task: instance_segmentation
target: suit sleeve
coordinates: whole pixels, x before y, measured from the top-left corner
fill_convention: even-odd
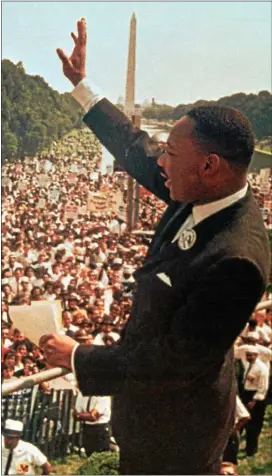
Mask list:
[[[233,258],[224,260],[209,270],[204,278],[200,279],[193,291],[189,294],[186,303],[180,307],[170,319],[168,332],[162,336],[147,340],[135,339],[134,346],[127,349],[125,340],[118,346],[97,348],[85,346],[78,346],[75,355],[75,365],[81,392],[98,391],[107,385],[111,393],[118,392],[123,382],[135,381],[162,382],[166,380],[177,379],[186,385],[193,379],[205,375],[211,367],[221,366],[225,354],[232,346],[235,339],[240,333],[264,291],[264,281],[257,267],[250,260]]]
[[[169,190],[164,186],[165,180],[161,175],[161,170],[155,157],[147,157],[147,151],[150,141],[150,139],[147,133],[133,126],[130,120],[118,109],[106,99],[103,99],[90,109],[83,119],[86,124],[95,134],[116,160],[126,171],[130,175],[159,198],[167,203],[170,202]]]

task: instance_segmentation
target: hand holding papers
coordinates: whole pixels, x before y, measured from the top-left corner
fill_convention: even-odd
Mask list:
[[[44,301],[40,302],[34,302],[30,305],[14,306],[9,306],[9,310],[10,316],[13,322],[13,326],[19,328],[31,341],[37,345],[39,344],[39,340],[42,335],[49,333],[58,333],[60,328],[59,321],[59,307],[57,302],[51,302]]]

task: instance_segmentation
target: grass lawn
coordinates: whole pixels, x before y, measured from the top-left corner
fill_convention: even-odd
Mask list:
[[[253,457],[245,457],[245,454],[242,448],[245,446],[245,440],[243,435],[241,442],[241,449],[239,455],[239,460],[238,471],[239,475],[272,475],[272,404],[267,407],[264,426],[259,441],[259,452]],[[74,475],[79,467],[86,462],[86,458],[76,455],[72,455],[67,457],[53,461],[52,460],[53,468],[53,474],[62,475]]]
[[[272,405],[270,404],[267,408],[266,412],[264,425],[259,440],[259,451],[255,456],[251,457],[246,457],[244,452],[241,448],[239,455],[238,473],[242,475],[272,475]],[[245,440],[243,436],[240,446],[242,449],[245,445]]]

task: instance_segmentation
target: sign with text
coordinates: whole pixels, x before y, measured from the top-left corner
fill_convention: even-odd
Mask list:
[[[28,186],[28,182],[26,181],[20,181],[18,184],[18,190],[22,191],[26,190]]]
[[[45,198],[40,198],[38,202],[37,208],[38,207],[40,209],[44,209],[46,206],[46,202]]]
[[[42,187],[47,187],[45,186],[49,185],[49,178],[47,174],[40,174],[39,177],[39,185]]]
[[[88,196],[87,205],[88,211],[95,212],[104,212],[108,211],[108,194],[104,192],[97,193],[93,193],[89,192]]]
[[[51,201],[58,201],[60,194],[60,190],[57,188],[53,188],[48,191],[48,199]]]
[[[65,207],[65,215],[66,219],[76,219],[78,216],[78,211],[79,207],[77,205],[73,204],[67,204]]]

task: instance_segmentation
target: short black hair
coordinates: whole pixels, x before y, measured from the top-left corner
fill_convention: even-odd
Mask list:
[[[250,318],[248,321],[248,323],[250,327],[254,327],[257,326],[257,320],[254,318]]]
[[[193,132],[193,136],[200,145],[209,153],[215,153],[227,160],[235,164],[248,167],[253,153],[255,144],[254,135],[251,124],[247,117],[238,110],[230,107],[212,105],[214,106],[202,106],[191,109],[186,115],[195,121],[195,126]]]

